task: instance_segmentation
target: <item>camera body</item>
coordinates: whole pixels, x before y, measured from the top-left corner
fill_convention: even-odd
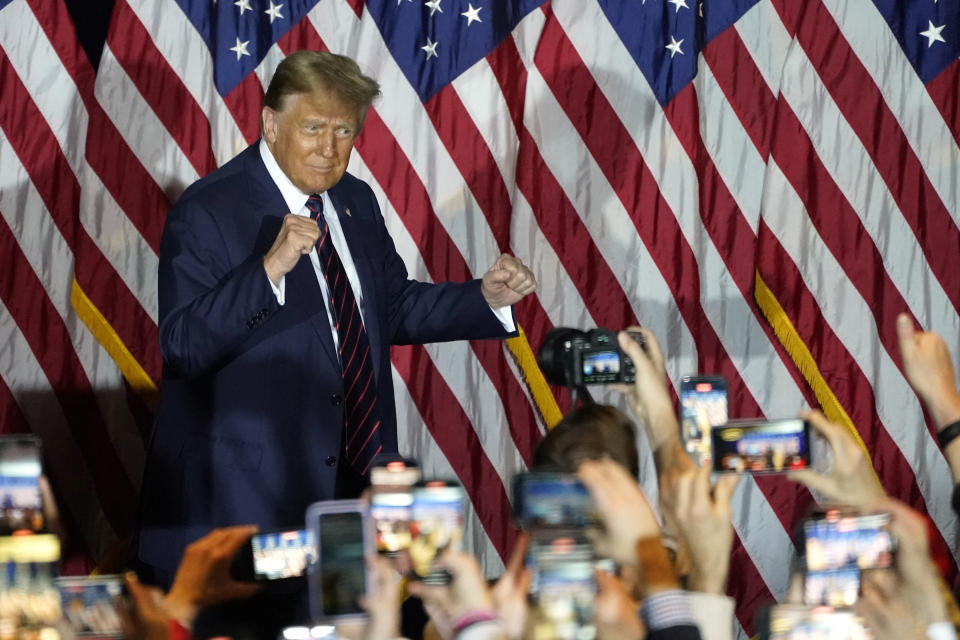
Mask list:
[[[567,328],[555,328],[548,333],[538,354],[538,361],[548,380],[552,383],[572,387],[594,384],[633,383],[636,371],[634,363],[620,348],[617,341],[617,332],[608,329],[598,328],[587,331]],[[644,349],[645,341],[640,332],[629,332],[630,336]]]

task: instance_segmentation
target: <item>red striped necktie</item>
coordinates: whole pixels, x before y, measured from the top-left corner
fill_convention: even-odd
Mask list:
[[[330,237],[329,228],[323,214],[323,200],[319,194],[310,195],[306,205],[320,229],[320,237],[316,247],[319,259],[329,290],[333,318],[339,341],[338,355],[340,360],[344,390],[344,431],[345,445],[343,449],[350,464],[359,474],[366,474],[374,458],[382,449],[380,434],[381,421],[377,403],[377,392],[368,339],[353,291],[340,258]]]

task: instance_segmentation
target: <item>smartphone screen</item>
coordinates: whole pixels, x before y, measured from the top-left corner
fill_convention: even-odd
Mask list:
[[[887,568],[892,565],[895,541],[888,528],[890,517],[888,513],[866,514],[852,514],[837,510],[829,510],[804,521],[804,556],[806,567],[804,583],[804,601],[808,604],[825,604],[838,607],[847,607],[854,605],[859,592],[861,571]]]
[[[94,578],[84,577],[75,577],[57,578],[56,582],[60,593],[62,613],[78,637],[119,638],[124,637],[121,615],[118,609],[119,599],[124,593],[124,586],[120,576],[103,576]]]
[[[843,638],[847,640],[868,640],[873,636],[866,628],[861,618],[849,610],[838,611],[830,607],[811,607],[799,605],[773,605],[766,611],[761,613],[760,620],[757,626],[761,640],[808,640],[812,638]]]
[[[41,490],[39,484],[39,479],[42,472],[40,445],[38,438],[24,436],[9,436],[0,438],[0,534],[6,534],[14,531],[23,530],[36,532],[43,531],[45,527]]]
[[[792,469],[800,469],[810,466],[810,429],[808,423],[800,418],[771,421],[743,421],[731,422],[722,427],[712,429],[713,459],[714,471],[725,472],[777,473]]]
[[[586,488],[574,474],[529,472],[515,475],[513,486],[513,503],[515,519],[521,527],[527,529],[535,527],[584,527],[596,524],[597,518],[591,496]]]
[[[461,486],[455,483],[436,481],[429,481],[413,487],[412,519],[410,527],[411,536],[409,555],[415,575],[424,582],[442,584],[449,582],[449,576],[446,572],[430,570],[435,557],[448,548],[460,550],[462,545],[464,518],[464,492]]]
[[[317,595],[322,616],[339,616],[365,613],[358,602],[366,592],[366,570],[364,554],[364,514],[358,511],[319,513],[316,526],[318,558]]]
[[[371,486],[370,513],[374,522],[376,543],[378,552],[395,559],[409,547],[411,539],[410,526],[412,515],[413,501],[412,486],[420,480],[420,472],[416,465],[406,461],[392,461],[382,466],[374,467],[371,471]]]
[[[591,544],[571,537],[559,537],[532,547],[528,560],[532,578],[530,591],[533,601],[531,616],[534,638],[592,638],[595,634],[593,619],[597,589],[595,579],[595,563]]]
[[[684,376],[681,381],[680,401],[681,413],[681,435],[688,453],[698,466],[710,465],[712,459],[710,434],[713,427],[722,426],[728,422],[727,381],[721,376]]]
[[[61,622],[61,597],[55,581],[60,557],[60,543],[58,537],[52,534],[0,536],[0,563],[3,567],[0,577],[0,623],[5,629],[3,637],[18,638],[55,637],[50,635]]]
[[[303,576],[315,553],[315,549],[310,532],[302,530],[296,530],[264,533],[255,535],[251,538],[251,549],[254,580],[277,580]]]

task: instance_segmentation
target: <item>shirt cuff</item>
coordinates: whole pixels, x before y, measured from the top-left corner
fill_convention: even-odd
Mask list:
[[[279,305],[283,306],[285,302],[285,275],[280,278],[279,285],[274,285],[272,281],[268,277],[268,282],[276,298]]]
[[[490,306],[491,310],[500,322],[506,332],[511,333],[516,332],[516,326],[515,324],[511,305],[494,309]]]
[[[926,635],[929,640],[956,640],[957,636],[956,631],[952,623],[944,621],[935,623],[929,624],[926,630]]]
[[[641,606],[641,616],[649,632],[675,626],[688,625],[696,626],[696,623],[691,612],[687,596],[684,591],[677,589],[657,593],[646,598]]]

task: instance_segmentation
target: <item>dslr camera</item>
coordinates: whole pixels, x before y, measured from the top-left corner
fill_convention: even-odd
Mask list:
[[[632,383],[635,378],[635,364],[619,347],[617,340],[617,332],[608,329],[598,328],[587,331],[562,327],[557,327],[548,332],[538,353],[537,360],[547,380],[552,383],[573,388],[591,384]],[[628,333],[642,348],[646,349],[645,339],[638,331]]]

